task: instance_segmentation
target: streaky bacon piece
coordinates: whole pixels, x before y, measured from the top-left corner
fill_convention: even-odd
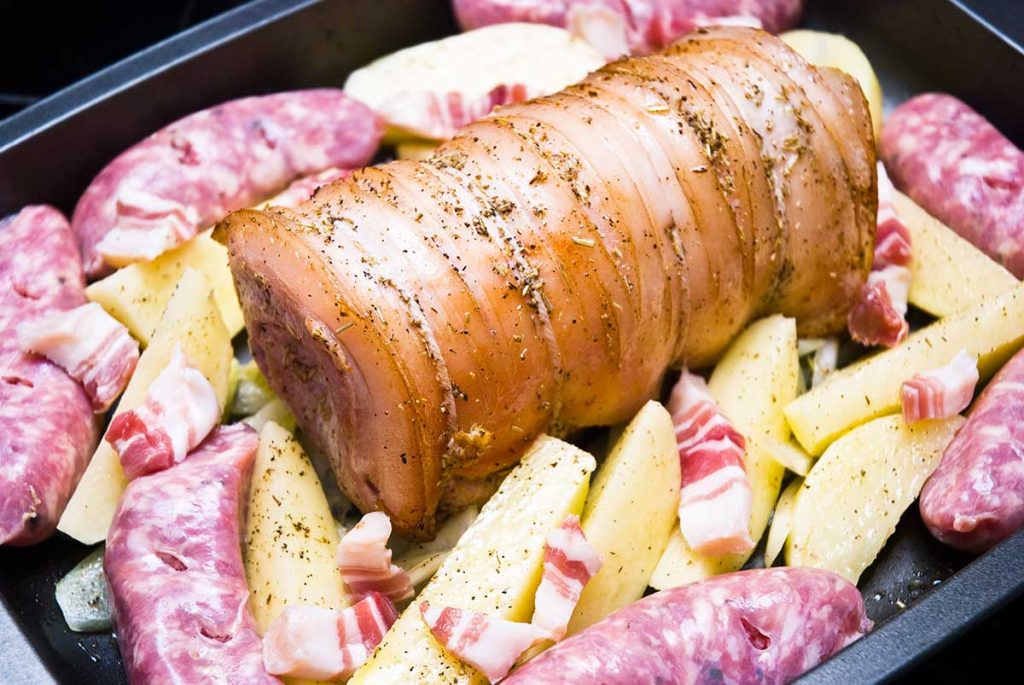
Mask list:
[[[535,596],[535,608],[532,623],[546,631],[557,641],[565,636],[569,621],[585,586],[604,564],[601,556],[586,539],[577,516],[569,515],[562,524],[548,535],[545,548],[542,579]]]
[[[397,619],[397,612],[392,602],[381,593],[372,593],[354,605],[340,610],[309,606],[287,606],[271,624],[263,639],[263,658],[265,667],[270,674],[326,681],[347,678],[364,663]]]
[[[450,607],[436,607],[424,602],[419,605],[422,618],[435,638],[450,652],[464,662],[478,669],[492,684],[504,678],[521,655],[533,646],[553,637],[542,628],[533,624],[515,622],[469,610]]]
[[[378,107],[376,112],[390,125],[405,130],[425,138],[436,140],[446,140],[452,138],[460,128],[488,115],[497,107],[502,105],[522,103],[534,96],[525,84],[499,84],[482,96],[471,98],[458,91],[443,93],[431,91],[406,92],[392,98]]]
[[[334,181],[345,178],[352,174],[352,169],[333,167],[318,173],[302,177],[294,181],[289,187],[266,203],[270,206],[276,206],[294,208],[306,201],[310,200],[319,188]]]
[[[909,326],[905,318],[911,273],[907,267],[889,266],[881,270],[871,272],[848,316],[848,329],[853,339],[864,345],[892,347],[903,341],[909,333]]]
[[[912,256],[909,231],[905,225],[897,216],[891,204],[880,205],[873,265],[878,269],[883,269],[889,266],[909,266]]]
[[[65,370],[69,375],[80,383],[88,396],[96,413],[105,412],[126,387],[139,359],[139,348],[126,327],[111,316],[97,303],[89,303],[69,310],[51,312],[20,325],[17,330],[19,345],[23,352],[42,355]]]
[[[873,269],[880,270],[888,266],[909,266],[912,256],[910,231],[898,215],[893,204],[895,188],[888,175],[883,164],[879,161],[877,168],[879,199]]]
[[[120,267],[138,261],[149,261],[183,243],[195,235],[200,218],[195,209],[183,203],[140,188],[126,187],[119,191],[113,202],[119,221],[95,245],[95,252],[110,265]]]
[[[903,341],[910,331],[905,319],[908,303],[911,273],[908,267],[912,259],[911,237],[908,229],[896,212],[893,203],[894,186],[888,177],[883,164],[879,161],[877,168],[879,199],[873,266],[867,281],[862,287],[858,300],[848,314],[848,329],[853,339],[864,345],[892,347]]]
[[[202,373],[189,365],[181,348],[177,345],[167,366],[152,383],[142,405],[114,417],[104,437],[118,453],[125,475],[131,479],[168,468],[182,461],[213,429],[219,422],[221,412],[214,389]]]
[[[384,512],[372,512],[363,516],[359,523],[345,534],[339,544],[337,552],[337,560],[346,589],[351,598],[360,599],[374,592],[382,593],[397,603],[411,598],[414,593],[411,581],[407,572],[392,563],[392,551],[386,546],[392,530],[390,518]]]
[[[682,476],[679,509],[680,530],[689,546],[699,553],[713,556],[749,552],[755,545],[748,532],[752,506],[752,490],[744,467],[745,439],[719,409],[702,378],[684,370],[672,393],[669,406],[675,428]]]
[[[946,418],[962,412],[970,403],[979,378],[976,357],[962,349],[947,365],[918,374],[903,383],[901,390],[902,412],[907,424],[928,419]]]

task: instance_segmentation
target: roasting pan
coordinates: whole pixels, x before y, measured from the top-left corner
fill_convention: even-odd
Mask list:
[[[0,216],[29,203],[51,202],[69,213],[82,190],[104,164],[129,145],[180,116],[230,98],[285,89],[341,84],[349,71],[395,49],[451,33],[456,29],[446,0],[259,0],[201,25],[96,74],[0,124]],[[928,535],[913,506],[876,562],[859,583],[877,630],[802,678],[801,683],[868,683],[893,678],[1024,591],[1024,530],[977,560],[941,546]],[[878,72],[889,105],[927,88],[950,91],[976,107],[1020,146],[1024,139],[1024,51],[955,0],[808,0],[804,26],[845,33],[862,46]],[[27,549],[0,549],[0,681],[7,684],[84,683],[125,683],[115,639],[109,634],[79,635],[68,631],[54,599],[54,583],[88,553],[86,548],[58,534],[50,542]]]

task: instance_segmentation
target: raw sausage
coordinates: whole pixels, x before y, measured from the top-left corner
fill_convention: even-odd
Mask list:
[[[1005,267],[1019,278],[1024,277],[1024,153],[983,117],[958,99],[946,94],[930,93],[917,96],[897,107],[884,123],[879,150],[895,185],[929,212]]]
[[[937,539],[958,549],[979,553],[991,547],[1024,525],[1024,352],[1018,352],[997,374],[979,397],[967,421],[947,448],[937,469],[925,484],[920,497],[920,511],[925,524]]]
[[[293,179],[334,167],[354,168],[368,163],[376,151],[382,131],[379,120],[368,108],[336,89],[315,89],[239,99],[184,117],[123,152],[102,170],[86,190],[75,209],[72,223],[81,247],[87,275],[100,277],[112,266],[149,260],[185,241],[232,210],[264,200],[287,186]]]
[[[66,219],[56,209],[46,206],[29,206],[0,225],[0,494],[0,544],[29,545],[50,537],[97,443],[99,429],[88,394],[64,370],[44,358],[20,352],[16,331],[18,326],[45,314],[75,308],[85,302],[84,277],[74,238]]]
[[[344,534],[337,548],[337,560],[347,595],[352,602],[358,601],[373,593],[383,594],[396,604],[414,597],[414,590],[408,573],[392,562],[392,552],[387,546],[392,527],[387,515],[381,512],[372,512],[367,514],[351,529]]]
[[[604,46],[622,45],[632,54],[646,54],[663,48],[684,34],[698,27],[717,23],[745,21],[775,33],[791,28],[799,21],[803,6],[803,0],[454,0],[453,4],[459,24],[465,30],[507,22],[542,23],[577,31],[605,53]],[[608,32],[622,32],[625,40],[609,40]],[[607,54],[611,59],[623,53]]]
[[[94,301],[69,310],[60,310],[43,315],[18,327],[19,346],[23,352],[37,354],[45,357],[65,370],[69,375],[80,383],[90,398],[95,412],[99,414],[105,413],[126,388],[135,369],[140,356],[138,343],[132,338],[127,328]]]
[[[429,537],[444,486],[460,478],[480,480],[515,463],[539,432],[624,422],[658,392],[667,367],[708,365],[750,318],[777,311],[796,318],[802,335],[820,335],[839,329],[869,269],[876,221],[875,158],[866,104],[857,84],[843,73],[814,69],[777,39],[759,30],[725,27],[696,31],[663,55],[617,61],[558,94],[507,108],[470,126],[425,162],[400,161],[365,169],[321,189],[311,201],[294,210],[238,211],[218,226],[214,237],[226,243],[255,358],[271,385],[297,415],[305,433],[329,460],[343,489],[363,511],[384,510],[400,533]]]
[[[258,443],[257,433],[243,424],[219,428],[180,465],[130,482],[122,498],[108,534],[104,568],[110,588],[115,628],[129,683],[221,683],[227,685],[280,685],[280,681],[267,673],[263,664],[261,640],[248,607],[248,593],[240,546],[240,509]]]
[[[578,685],[639,685],[643,684],[684,685],[708,683],[788,683],[866,633],[871,628],[860,593],[854,586],[832,572],[807,568],[777,568],[738,572],[656,593],[624,608],[546,651],[511,674],[504,685],[540,685],[563,683]]]

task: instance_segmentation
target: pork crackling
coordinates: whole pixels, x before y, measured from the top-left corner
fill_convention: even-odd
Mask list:
[[[306,435],[329,459],[340,486],[363,511],[384,510],[400,534],[430,537],[437,510],[460,484],[473,483],[514,464],[536,435],[623,422],[656,394],[667,368],[707,366],[750,319],[776,312],[795,317],[803,336],[838,332],[871,264],[877,206],[874,142],[865,100],[855,81],[837,70],[812,67],[772,35],[749,28],[721,27],[696,31],[660,54],[614,62],[558,94],[503,108],[466,128],[425,162],[399,161],[365,169],[319,190],[313,199],[295,209],[240,210],[219,224],[215,236],[227,245],[255,357],[270,383],[294,411]]]

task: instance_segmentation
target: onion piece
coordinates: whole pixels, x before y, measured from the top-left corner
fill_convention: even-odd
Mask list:
[[[55,595],[68,627],[74,632],[96,632],[110,630],[112,626],[112,617],[107,584],[103,568],[104,547],[102,545],[91,553],[56,583]]]

